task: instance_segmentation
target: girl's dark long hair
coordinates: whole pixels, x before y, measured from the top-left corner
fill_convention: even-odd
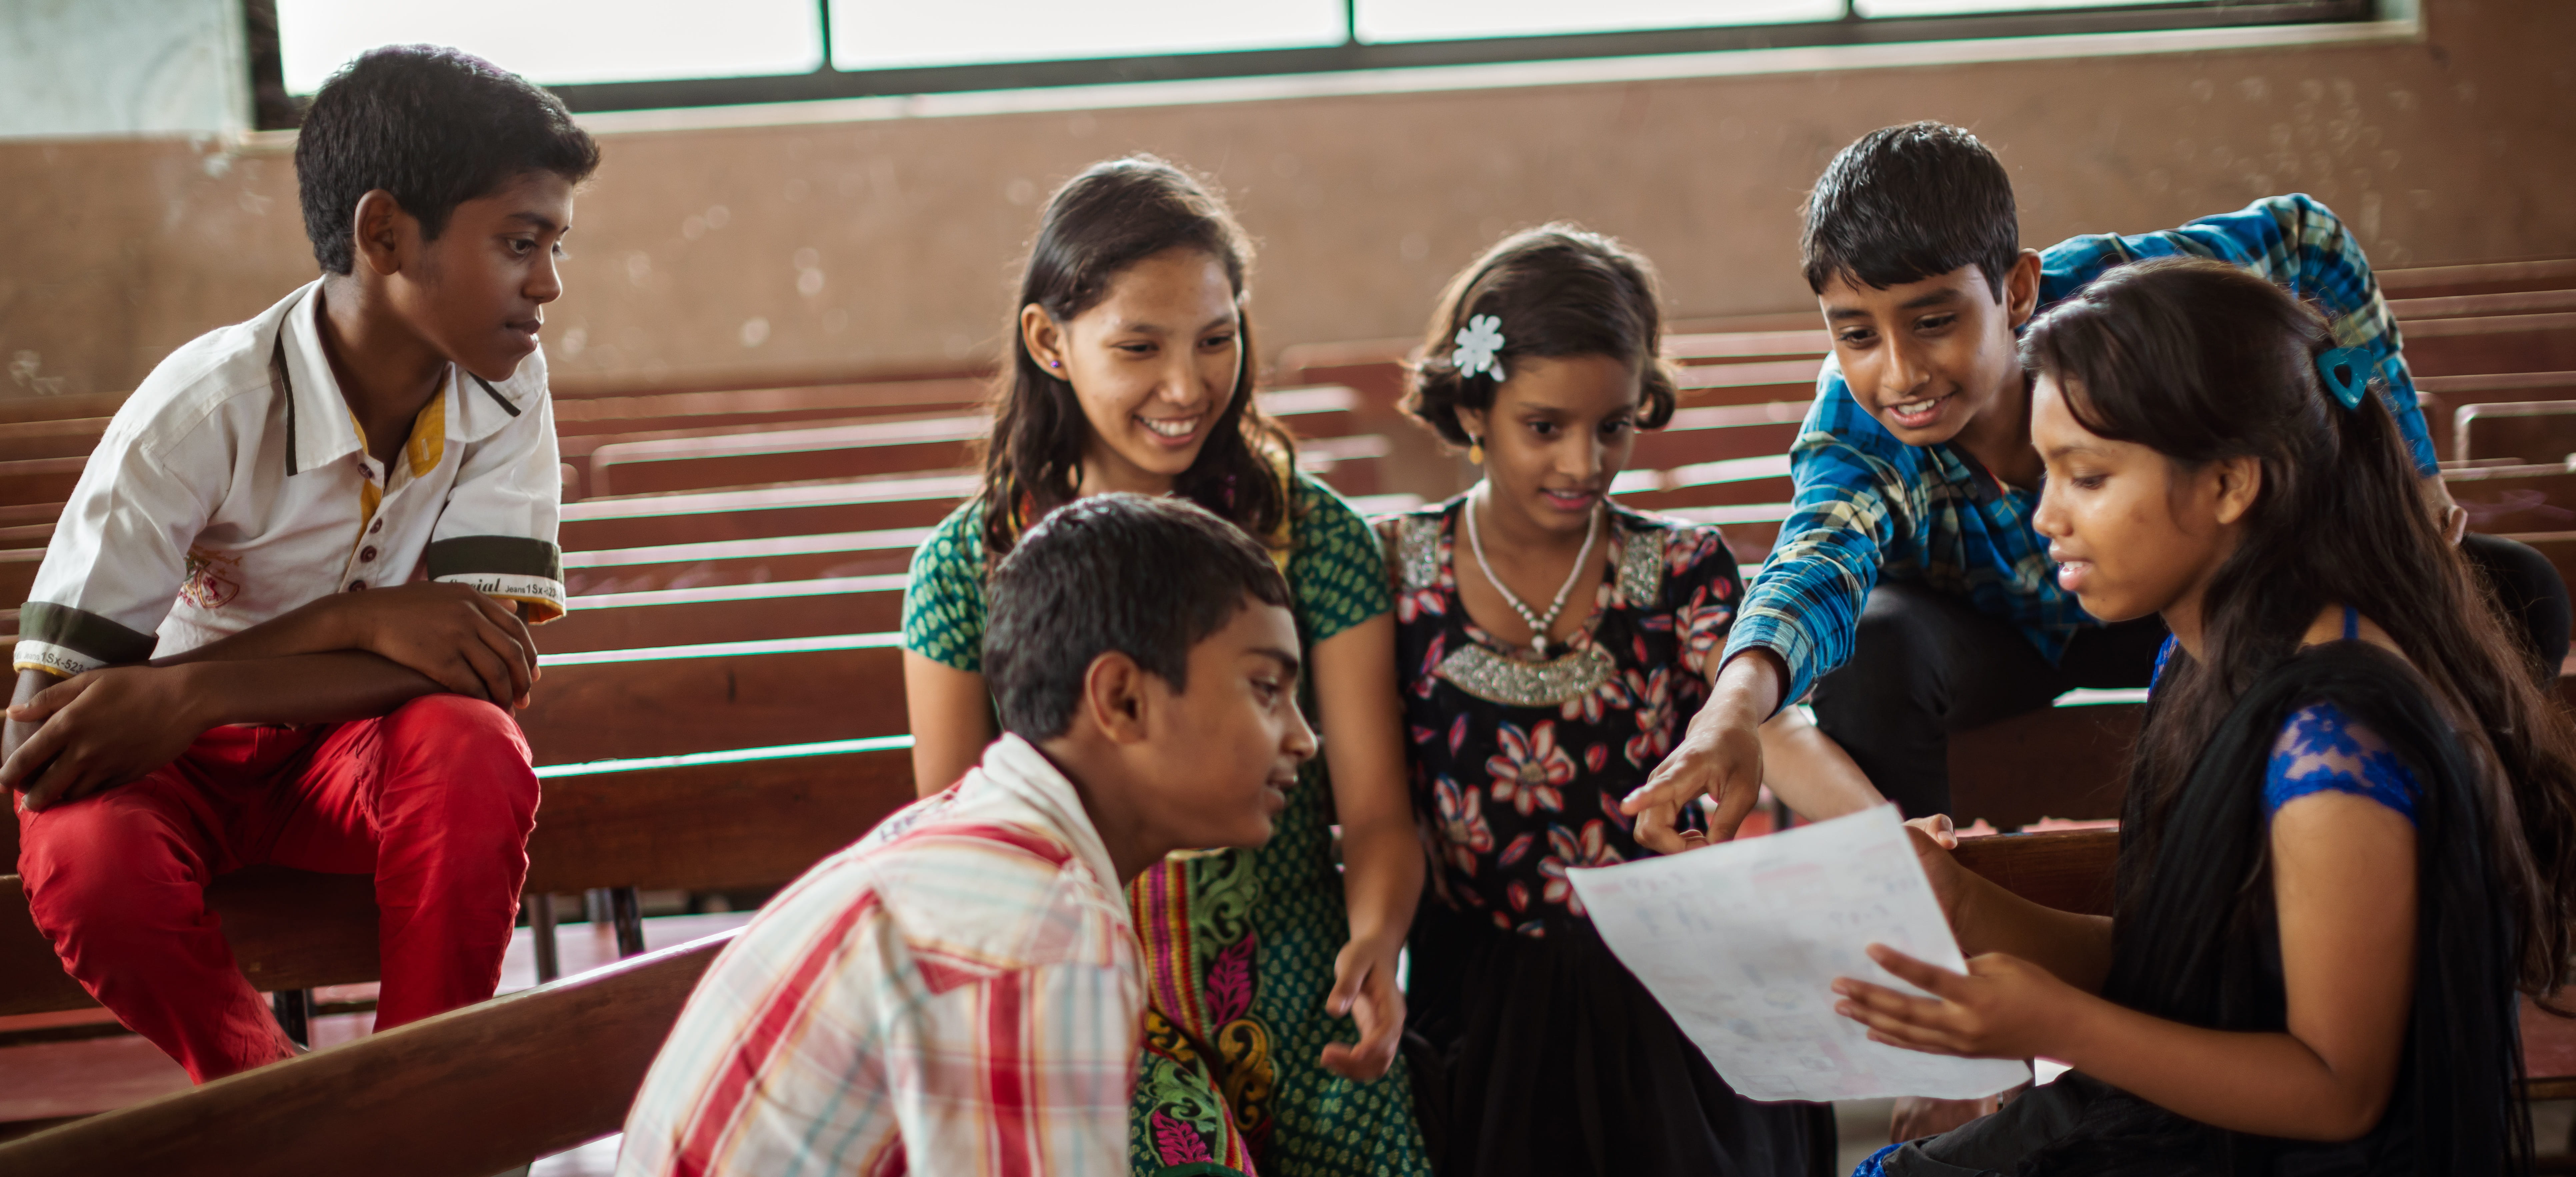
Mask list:
[[[1294,468],[1293,441],[1254,401],[1255,337],[1245,304],[1253,247],[1223,202],[1186,172],[1148,155],[1096,163],[1066,183],[1048,200],[1006,328],[1012,353],[993,394],[991,437],[983,456],[983,531],[988,563],[1008,552],[1024,527],[1077,496],[1082,454],[1092,431],[1071,384],[1039,363],[1028,349],[1019,321],[1021,309],[1034,303],[1060,325],[1099,304],[1118,275],[1146,259],[1173,249],[1202,250],[1225,267],[1238,310],[1238,362],[1234,387],[1194,462],[1175,481],[1174,491],[1267,543],[1276,537],[1291,508],[1287,471]]]
[[[2146,792],[2129,811],[2145,818],[2133,862],[2151,862],[2163,822],[2208,738],[2238,699],[2262,675],[2295,653],[2314,619],[2331,603],[2349,606],[2383,627],[2405,654],[2476,765],[2490,816],[2494,862],[2520,938],[2519,985],[2542,994],[2569,981],[2569,914],[2576,911],[2576,728],[2539,689],[2533,653],[2511,631],[2491,589],[2435,524],[2393,418],[2375,385],[2352,411],[2326,393],[2316,361],[2334,343],[2320,316],[2269,281],[2220,261],[2169,257],[2115,270],[2034,322],[2020,345],[2025,368],[2056,381],[2076,419],[2097,436],[2148,446],[2186,470],[2233,457],[2259,460],[2262,484],[2237,547],[2212,578],[2201,606],[2206,665],[2177,649],[2165,669],[2146,721],[2130,788]]]

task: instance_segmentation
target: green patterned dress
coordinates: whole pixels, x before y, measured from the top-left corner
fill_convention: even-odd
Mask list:
[[[1279,1177],[1372,1177],[1429,1173],[1403,1060],[1376,1082],[1358,1083],[1333,1074],[1316,1062],[1326,1042],[1356,1040],[1354,1023],[1325,1013],[1335,957],[1349,937],[1343,890],[1331,849],[1333,806],[1328,770],[1320,756],[1306,766],[1266,847],[1177,854],[1143,873],[1129,888],[1149,992],[1137,1088],[1131,1108],[1131,1168],[1136,1177],[1240,1174]],[[1302,645],[1307,648],[1392,608],[1380,546],[1362,518],[1323,483],[1299,474],[1286,565]],[[904,609],[905,647],[944,665],[980,674],[984,615],[981,505],[970,501],[942,523],[914,556]]]

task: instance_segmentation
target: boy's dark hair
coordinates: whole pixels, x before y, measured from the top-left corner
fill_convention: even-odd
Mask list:
[[[1230,623],[1248,595],[1269,605],[1289,606],[1289,586],[1265,549],[1239,529],[1200,507],[1180,499],[1109,492],[1079,499],[1049,513],[995,566],[988,580],[984,671],[1004,729],[1034,742],[1063,735],[1081,703],[1088,667],[1104,652],[1121,652],[1178,691],[1185,691],[1190,649]]]
[[[302,120],[294,155],[305,227],[321,268],[331,274],[349,274],[354,264],[352,216],[359,199],[370,190],[385,189],[420,223],[424,239],[437,239],[457,204],[491,194],[521,174],[546,170],[578,184],[596,170],[600,150],[556,96],[482,59],[445,47],[410,45],[371,49],[334,74],[315,95]]]
[[[1489,409],[1498,383],[1489,370],[1463,377],[1454,364],[1455,338],[1473,316],[1497,316],[1505,342],[1498,355],[1506,370],[1523,357],[1609,356],[1637,367],[1643,385],[1635,426],[1654,430],[1670,421],[1677,397],[1673,374],[1660,358],[1660,311],[1654,270],[1644,257],[1614,239],[1560,222],[1518,232],[1496,244],[1452,279],[1438,301],[1416,360],[1411,365],[1402,408],[1456,446],[1471,442],[1457,416],[1458,408]]]
[[[1820,176],[1808,199],[1801,245],[1804,277],[1819,295],[1836,278],[1880,289],[1923,280],[1973,264],[1979,267],[1997,301],[2020,250],[2016,206],[2008,174],[1989,149],[1965,129],[1926,120],[1869,132],[1839,153]]]

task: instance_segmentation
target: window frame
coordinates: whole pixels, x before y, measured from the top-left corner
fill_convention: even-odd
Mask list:
[[[829,0],[815,0],[825,53],[822,68],[803,74],[548,85],[575,114],[958,93],[1226,79],[1775,49],[2362,22],[2381,18],[2382,0],[2194,0],[2190,3],[1912,17],[1859,18],[1848,0],[1838,20],[1383,43],[1346,42],[1333,46],[1186,53],[1048,61],[1021,61],[843,71],[832,66]],[[296,127],[306,98],[285,91],[273,0],[244,0],[255,129],[280,130]],[[1356,0],[1344,0],[1345,28],[1356,29]]]

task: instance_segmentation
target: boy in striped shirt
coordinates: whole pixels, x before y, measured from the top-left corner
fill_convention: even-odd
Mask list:
[[[1104,493],[1060,508],[1029,531],[991,574],[985,666],[1005,734],[957,785],[906,808],[780,894],[714,964],[683,1012],[631,1111],[617,1173],[624,1177],[670,1174],[859,1173],[1125,1174],[1128,1113],[1144,987],[1123,884],[1174,849],[1262,844],[1299,767],[1317,748],[1295,700],[1299,649],[1286,583],[1262,547],[1213,515],[1179,500]]]

